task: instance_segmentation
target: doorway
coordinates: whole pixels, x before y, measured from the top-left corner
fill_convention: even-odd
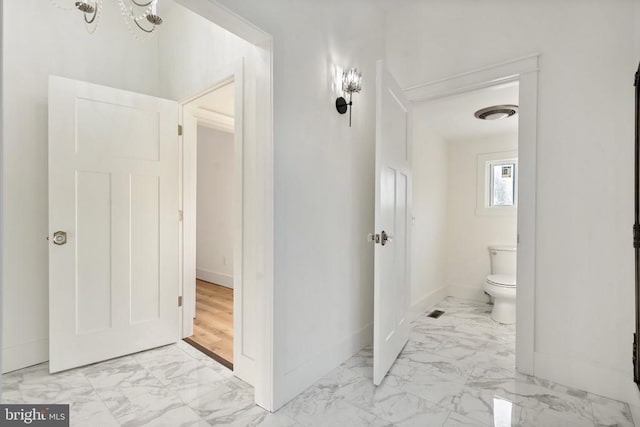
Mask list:
[[[536,223],[535,219],[536,207],[536,158],[537,136],[537,104],[539,59],[538,53],[522,57],[437,80],[425,82],[405,89],[408,98],[415,104],[426,102],[511,82],[519,82],[518,159],[519,176],[518,181],[517,246],[517,283],[518,289],[516,297],[517,336],[516,341],[516,368],[518,372],[534,376],[534,333],[535,309]],[[418,301],[414,300],[413,313],[432,305],[434,295],[428,295]]]
[[[515,369],[517,273],[518,188],[520,175],[518,150],[519,140],[519,82],[506,83],[447,96],[414,105],[413,185],[412,269],[413,295],[430,299],[424,308],[435,307],[441,312],[435,320],[422,317],[423,333],[433,333],[437,325],[453,325],[468,332],[466,336],[474,347],[496,348],[496,353],[479,356],[491,358],[498,365]],[[491,121],[479,117],[485,109],[497,112]],[[437,352],[460,350],[446,343]],[[509,115],[495,106],[510,106]],[[473,365],[475,355],[471,353],[466,356]],[[452,337],[443,335],[445,341]]]
[[[235,163],[235,105],[236,85],[234,77],[230,77],[181,106],[194,120],[187,120],[191,127],[186,130],[187,138],[195,138],[195,182],[190,183],[196,187],[195,211],[189,213],[191,220],[195,212],[195,301],[195,311],[193,321],[193,334],[184,340],[233,371],[233,322],[235,246],[239,241],[234,235],[237,229],[235,203],[237,197],[235,181],[235,168],[243,166]],[[191,273],[188,280],[194,280]]]
[[[273,361],[269,352],[273,337],[272,304],[273,282],[273,169],[271,51],[272,37],[235,15],[217,7],[207,0],[176,0],[177,4],[182,5],[198,16],[201,35],[197,42],[184,44],[179,51],[184,57],[170,60],[174,71],[189,78],[183,78],[175,87],[176,99],[180,99],[179,115],[183,133],[181,138],[180,177],[181,252],[180,261],[182,307],[179,339],[193,336],[193,320],[196,314],[197,178],[197,124],[211,117],[196,117],[185,104],[229,83],[234,82],[234,192],[233,299],[233,374],[254,387],[256,403],[269,410],[273,405],[272,396]],[[210,26],[212,22],[237,36],[232,43],[216,43],[215,34],[219,31]],[[180,40],[179,36],[171,41]]]

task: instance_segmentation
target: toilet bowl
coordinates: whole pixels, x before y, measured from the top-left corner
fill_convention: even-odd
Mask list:
[[[495,321],[504,324],[511,324],[515,323],[516,317],[516,291],[515,276],[503,275],[489,275],[484,284],[484,289],[493,299],[494,303],[491,318]]]
[[[493,309],[490,317],[495,321],[502,324],[514,324],[516,319],[516,248],[511,246],[493,246],[489,248],[491,260],[491,275],[487,276],[484,286],[484,290],[493,298]]]

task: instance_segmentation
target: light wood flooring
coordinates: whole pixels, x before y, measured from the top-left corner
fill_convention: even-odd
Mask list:
[[[200,280],[196,282],[196,316],[194,320],[194,335],[185,340],[225,365],[232,369],[233,359],[233,289]]]

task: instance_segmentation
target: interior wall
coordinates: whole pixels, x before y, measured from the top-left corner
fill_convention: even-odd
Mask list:
[[[452,141],[448,143],[448,179],[446,185],[448,197],[447,208],[446,281],[448,295],[486,302],[488,298],[484,293],[483,284],[490,273],[490,260],[488,247],[492,245],[503,245],[516,246],[517,228],[516,211],[505,214],[489,215],[476,213],[478,166],[478,156],[484,154],[518,150],[518,135],[505,135],[501,136],[476,140]]]
[[[413,189],[411,272],[411,306],[412,316],[418,316],[447,296],[446,277],[446,228],[448,220],[447,211],[447,185],[450,170],[447,161],[447,142],[429,127],[420,105],[416,105],[413,112],[412,131],[413,138],[412,149]]]
[[[6,372],[48,360],[48,215],[48,122],[48,75],[56,75],[153,95],[158,94],[158,40],[138,41],[129,33],[117,7],[107,2],[101,18],[100,27],[93,36],[86,32],[82,18],[75,10],[66,11],[55,7],[51,2],[39,0],[4,1],[3,32],[12,36],[3,39],[4,126],[3,131],[3,234],[2,369]]]
[[[404,87],[442,78],[536,52],[540,53],[538,113],[535,299],[535,372],[538,376],[614,398],[640,404],[640,395],[633,382],[631,356],[634,327],[633,251],[630,243],[633,218],[633,76],[638,59],[634,44],[634,1],[601,2],[596,0],[556,2],[514,2],[499,0],[451,2],[440,0],[421,3],[410,0],[386,1],[386,54],[392,70]],[[608,316],[593,316],[600,311]]]
[[[196,277],[202,280],[228,287],[233,288],[234,200],[234,137],[232,133],[216,130],[202,126],[198,126],[197,143],[197,231],[196,262]]]
[[[171,1],[167,1],[162,8],[166,18],[161,30],[157,34],[161,51],[159,58],[159,70],[160,92],[163,97],[182,101],[200,93],[218,82],[213,79],[217,71],[245,58],[249,61],[253,59],[254,47],[249,43],[205,19],[185,7]],[[185,28],[189,29],[188,33]]]
[[[380,10],[367,0],[307,2],[249,0],[242,2],[223,0],[219,2],[273,35],[274,111],[275,273],[274,315],[275,409],[283,404],[371,341],[373,311],[373,246],[365,238],[373,230],[374,182],[375,61],[384,57],[384,37]],[[337,113],[334,104],[337,96],[335,75],[337,68],[358,67],[363,73],[363,91],[354,95],[353,128],[348,126],[347,117]],[[346,21],[338,16],[349,16]]]

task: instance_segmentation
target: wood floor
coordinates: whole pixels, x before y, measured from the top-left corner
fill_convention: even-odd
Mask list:
[[[232,369],[233,359],[233,289],[200,280],[196,282],[196,316],[194,320],[194,335],[185,340],[211,356],[215,359]]]

